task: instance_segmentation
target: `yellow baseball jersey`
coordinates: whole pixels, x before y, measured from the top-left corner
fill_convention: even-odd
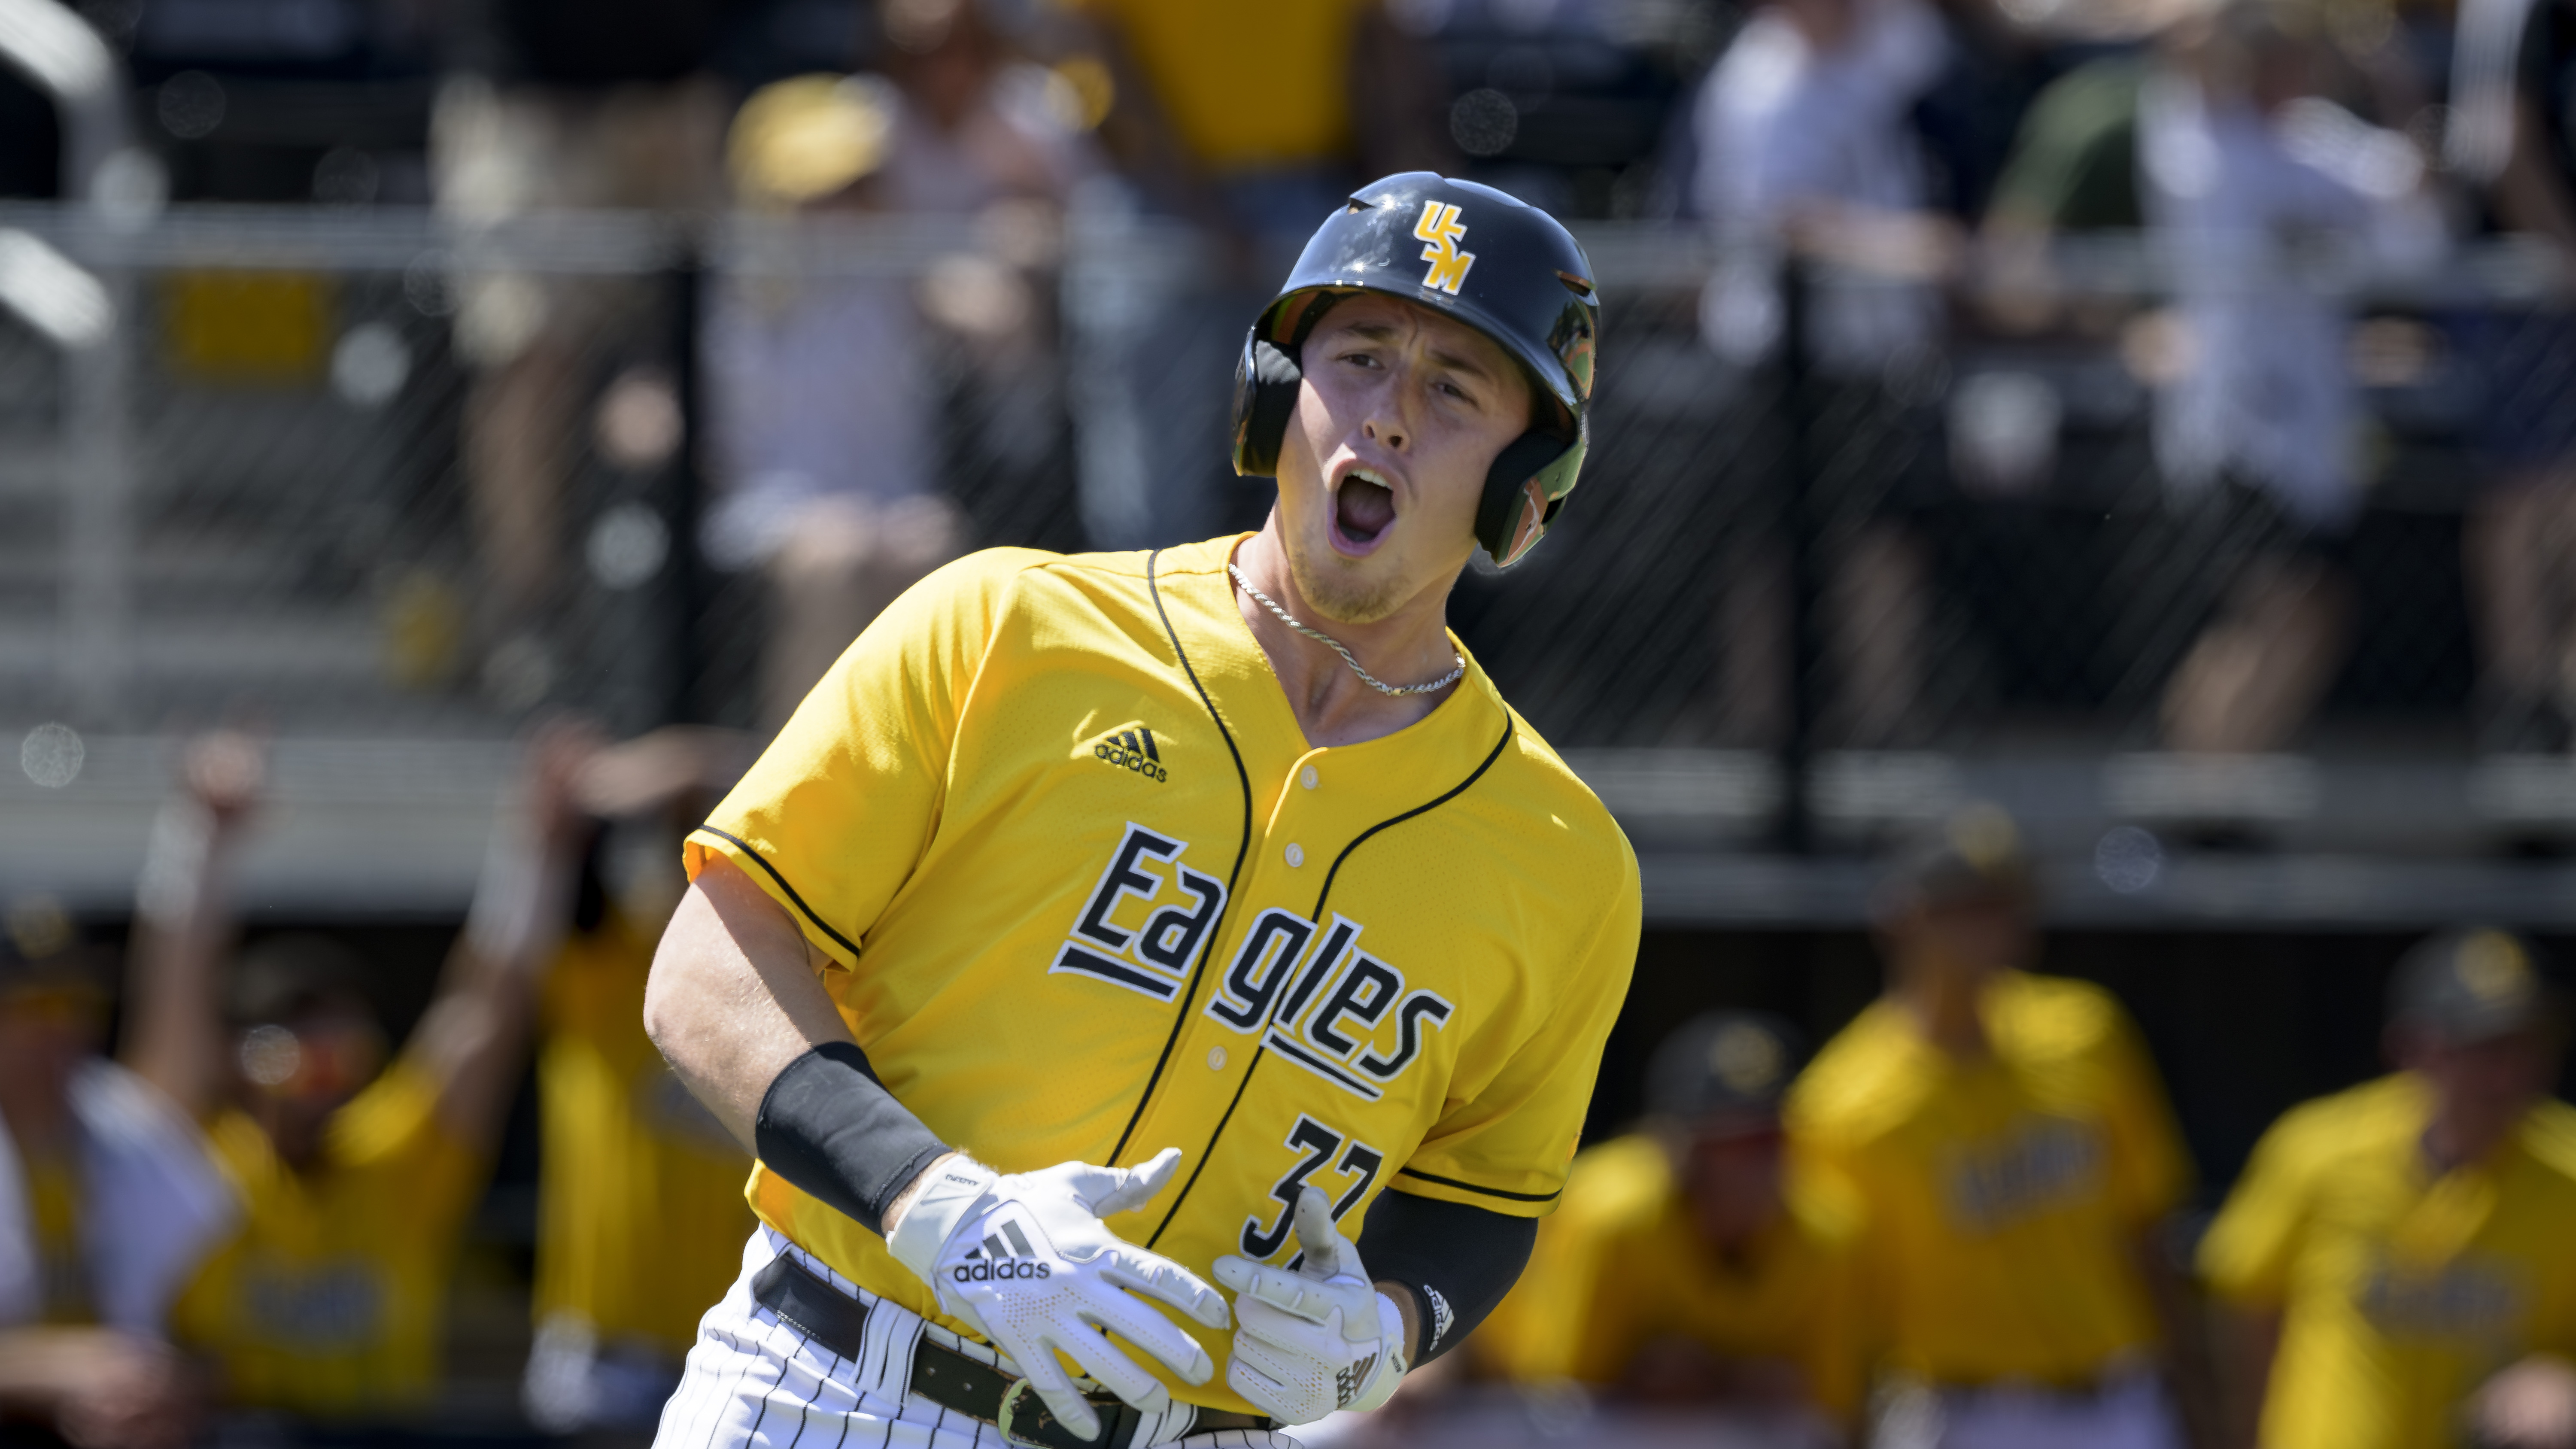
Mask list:
[[[1864,1350],[1853,1315],[1859,1206],[1838,1183],[1810,1174],[1792,1175],[1784,1216],[1730,1261],[1700,1238],[1666,1148],[1650,1134],[1637,1134],[1601,1144],[1576,1157],[1559,1211],[1542,1224],[1529,1267],[1473,1340],[1480,1361],[1519,1381],[1574,1379],[1600,1385],[1618,1384],[1641,1349],[1659,1338],[1689,1338],[1720,1357],[1787,1361],[1798,1366],[1818,1407],[1839,1418],[1858,1413]]]
[[[645,986],[655,942],[612,915],[598,930],[568,941],[547,982],[538,1066],[542,1151],[534,1308],[539,1319],[570,1313],[588,1322],[602,1338],[680,1356],[694,1339],[698,1320],[739,1272],[742,1244],[754,1224],[740,1189],[750,1159],[679,1081],[643,1031]]]
[[[1349,1233],[1388,1188],[1519,1216],[1545,1213],[1561,1191],[1608,1031],[1632,968],[1641,911],[1635,859],[1605,809],[1475,669],[1421,722],[1353,747],[1310,748],[1236,601],[1225,567],[1237,538],[1144,554],[979,553],[933,574],[867,629],[687,848],[691,873],[723,854],[789,909],[831,964],[824,981],[887,1088],[942,1138],[1005,1172],[1075,1160],[1129,1166],[1173,1146],[1186,1156],[1174,1185],[1111,1228],[1202,1273],[1225,1252],[1284,1263],[1294,1252],[1289,1211],[1304,1184],[1324,1188]],[[867,1288],[936,1318],[934,1295],[868,1231],[758,1168],[748,1190],[760,1217]],[[1221,1365],[1210,1386],[1171,1385],[1183,1400],[1248,1412],[1223,1385],[1229,1334],[1186,1323]]]
[[[1792,1092],[1787,1119],[1797,1152],[1809,1163],[1842,1176],[1868,1205],[1862,1252],[1873,1328],[1892,1367],[1941,1383],[1974,1384],[2010,1379],[2071,1386],[2095,1378],[2118,1354],[2151,1346],[2160,1334],[2138,1256],[2145,1231],[2178,1202],[2188,1183],[2188,1163],[2159,1084],[2125,1014],[2108,992],[2086,983],[2008,971],[1988,988],[1982,1015],[1993,1052],[1981,1061],[1959,1061],[1925,1040],[1906,1011],[1885,999],[1871,1006],[1821,1051]]]
[[[484,1183],[484,1162],[438,1123],[435,1083],[407,1059],[402,1059],[332,1118],[320,1162],[299,1174],[278,1158],[265,1132],[242,1112],[227,1112],[209,1130],[217,1158],[241,1194],[243,1226],[201,1269],[173,1310],[177,1338],[218,1362],[234,1403],[325,1416],[375,1415],[419,1407],[438,1385],[448,1277],[464,1223]]]
[[[2576,1110],[2554,1100],[2537,1106],[2513,1139],[2487,1161],[2437,1173],[2420,1147],[2432,1105],[2421,1080],[2403,1073],[2298,1107],[2268,1131],[2200,1248],[2200,1270],[2215,1292],[2244,1305],[2283,1313],[2283,1329],[2264,1403],[2260,1442],[2268,1449],[2434,1449],[2462,1442],[2462,1403],[2488,1376],[2532,1351],[2576,1356]]]

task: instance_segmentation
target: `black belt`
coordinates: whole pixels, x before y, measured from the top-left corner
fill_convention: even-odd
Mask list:
[[[1009,1438],[1049,1449],[1130,1449],[1146,1417],[1110,1394],[1086,1395],[1103,1425],[1101,1437],[1087,1440],[1056,1419],[1041,1398],[1018,1377],[923,1337],[915,1345],[909,1389],[949,1409],[998,1426],[1014,1390]],[[780,1318],[838,1356],[856,1362],[863,1357],[868,1308],[783,1253],[752,1277],[753,1298]],[[1200,1407],[1189,1433],[1227,1428],[1265,1430],[1273,1426],[1268,1418]]]

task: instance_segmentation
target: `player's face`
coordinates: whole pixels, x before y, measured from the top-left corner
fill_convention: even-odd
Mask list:
[[[1918,906],[1905,917],[1897,930],[1902,952],[1925,968],[1957,976],[1980,978],[1996,970],[2023,965],[2032,945],[2029,914],[2017,900],[1987,899]]]
[[[1279,458],[1279,530],[1298,588],[1316,612],[1342,623],[1368,623],[1386,617],[1428,588],[1447,588],[1475,549],[1474,522],[1486,475],[1499,452],[1527,428],[1531,412],[1530,384],[1510,354],[1482,333],[1419,305],[1363,293],[1332,306],[1305,342],[1300,358],[1305,380]]]
[[[2463,1149],[2479,1155],[2506,1136],[2550,1086],[2558,1062],[2554,1037],[2538,1030],[2524,1030],[2475,1041],[2452,1041],[2429,1035],[2412,1038],[2400,1051],[2401,1060],[2429,1080]]]
[[[1742,1243],[1770,1224],[1782,1209],[1783,1140],[1775,1122],[1749,1129],[1741,1121],[1729,1121],[1692,1136],[1684,1166],[1686,1196],[1690,1203],[1694,1222],[1703,1240],[1719,1248]]]
[[[243,1076],[253,1089],[256,1108],[282,1158],[301,1167],[318,1153],[329,1118],[375,1078],[386,1055],[382,1033],[363,1008],[347,1005],[328,1005],[300,1014],[291,1022],[254,1028],[241,1036],[236,1047]]]
[[[75,1071],[98,1046],[103,1033],[104,1004],[89,993],[69,989],[29,988],[0,994],[0,1101],[59,1104]]]

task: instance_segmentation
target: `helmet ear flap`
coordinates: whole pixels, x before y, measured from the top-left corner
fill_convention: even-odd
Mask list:
[[[1478,542],[1499,567],[1518,561],[1543,535],[1562,501],[1561,490],[1551,486],[1550,476],[1571,454],[1577,467],[1581,458],[1581,444],[1546,432],[1527,431],[1504,448],[1490,468],[1479,507],[1476,531]]]
[[[1234,435],[1233,462],[1237,474],[1246,476],[1275,476],[1285,429],[1290,421],[1303,377],[1296,358],[1262,337],[1257,326],[1249,332],[1236,371],[1233,406]]]

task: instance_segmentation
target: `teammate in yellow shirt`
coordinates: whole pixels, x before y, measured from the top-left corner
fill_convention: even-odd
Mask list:
[[[2563,1005],[2543,983],[2530,943],[2498,929],[2443,932],[2409,954],[2393,982],[2389,1041],[2403,1071],[2292,1110],[2265,1137],[2201,1246],[2200,1266],[2213,1291],[2241,1317],[2234,1365],[2260,1420],[2242,1441],[2273,1449],[2441,1449],[2474,1443],[2497,1449],[2566,1449],[2576,1441],[2576,1108],[2548,1098],[2566,1025]]]
[[[569,936],[543,987],[537,1071],[541,1152],[534,1307],[537,1329],[525,1383],[530,1419],[551,1432],[650,1430],[675,1384],[701,1316],[739,1270],[741,1240],[754,1224],[741,1190],[751,1160],[676,1078],[643,1032],[642,1012],[652,948],[686,884],[679,862],[679,839],[749,761],[749,742],[726,731],[671,727],[604,750],[583,764],[575,788],[583,812],[608,824],[592,849]]]
[[[1889,967],[1885,993],[1821,1051],[1793,1092],[1787,1121],[1795,1149],[1808,1161],[1843,1177],[1865,1200],[1864,1284],[1887,1371],[1915,1388],[1890,1398],[1884,1429],[1952,1449],[2017,1442],[2155,1449],[2180,1441],[2155,1365],[2167,1333],[2149,1237],[2185,1191],[2188,1163],[2153,1069],[2124,1012],[2100,987],[2023,971],[2033,947],[2031,873],[2010,819],[1991,807],[1971,807],[1900,863],[1879,906],[1878,925]]]
[[[195,1277],[173,1312],[178,1337],[216,1362],[232,1403],[336,1417],[391,1417],[426,1405],[437,1386],[449,1269],[520,1070],[536,970],[549,960],[576,837],[566,783],[589,744],[575,732],[554,730],[533,746],[525,813],[500,829],[473,911],[422,1022],[391,1057],[362,985],[364,965],[321,937],[287,937],[254,945],[223,986],[218,977],[234,924],[224,888],[243,826],[259,795],[263,764],[256,746],[229,735],[200,742],[188,756],[187,792],[158,821],[139,894],[139,977],[130,1061],[208,1128],[242,1205],[243,1225]]]
[[[1756,1014],[1728,1012],[1687,1021],[1659,1047],[1649,1069],[1650,1125],[1578,1155],[1559,1211],[1543,1223],[1529,1269],[1474,1341],[1482,1362],[1523,1383],[1568,1378],[1644,1402],[1713,1404],[1794,1435],[1802,1422],[1848,1423],[1859,1413],[1861,1345],[1852,1317],[1859,1206],[1835,1181],[1786,1174],[1778,1106],[1795,1068],[1793,1037],[1787,1026]]]
[[[1606,811],[1467,658],[1444,624],[1448,592],[1474,552],[1508,565],[1532,548],[1573,487],[1585,443],[1597,315],[1587,259],[1553,219],[1491,189],[1416,172],[1371,183],[1329,216],[1244,345],[1236,466],[1278,478],[1278,504],[1262,532],[1134,554],[979,553],[931,577],[868,628],[688,847],[693,884],[657,954],[646,1021],[682,1076],[759,1156],[744,1275],[709,1317],[660,1432],[670,1449],[764,1443],[789,1418],[811,1439],[964,1447],[991,1431],[1044,1445],[1292,1444],[1273,1427],[1374,1405],[1502,1298],[1562,1185],[1640,929],[1636,862]]]

